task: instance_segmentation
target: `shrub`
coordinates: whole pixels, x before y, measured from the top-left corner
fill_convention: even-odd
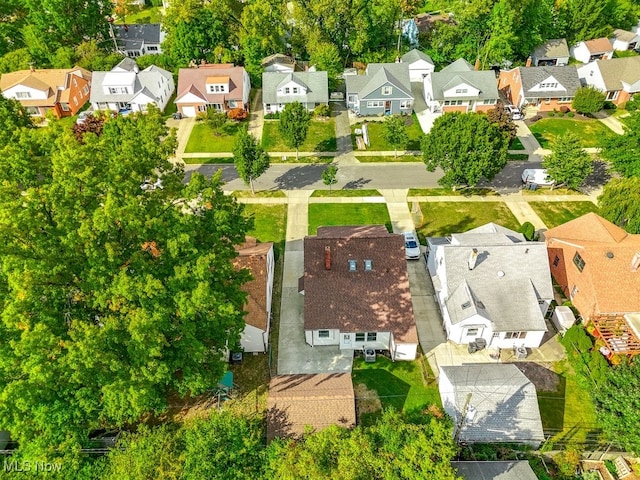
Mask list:
[[[574,115],[574,112],[569,111],[567,114],[567,117],[574,117],[575,113]]]
[[[570,110],[570,108],[568,106],[564,105],[560,107],[560,112],[564,113],[568,113]]]
[[[329,105],[323,104],[321,104],[314,108],[314,114],[315,116],[324,117],[329,117],[331,113],[331,109]]]
[[[581,87],[576,93],[572,103],[573,108],[579,113],[586,114],[592,114],[602,110],[606,99],[606,95],[600,91],[592,87],[588,86],[589,87]]]
[[[548,112],[548,117],[554,117],[556,113],[554,112],[556,111],[551,111],[553,112]]]
[[[248,115],[248,112],[244,109],[240,107],[229,110],[228,115],[229,118],[236,121],[241,121],[246,119]]]
[[[523,223],[519,230],[519,233],[522,233],[526,240],[529,241],[533,241],[536,231],[535,227],[532,223],[528,222],[524,222],[526,223]]]
[[[633,99],[628,101],[625,106],[625,109],[631,112],[631,111],[635,111],[640,109],[640,95],[635,95]]]
[[[267,119],[279,119],[280,117],[280,112],[272,112],[264,115],[264,118]]]
[[[558,115],[558,117],[564,117],[565,114],[563,112],[559,112]]]

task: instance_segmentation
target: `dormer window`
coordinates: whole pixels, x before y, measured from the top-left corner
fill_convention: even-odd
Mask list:
[[[284,89],[284,93],[286,94],[290,94],[290,89],[291,91],[290,87],[285,87]]]
[[[459,88],[461,89],[456,89],[455,92],[457,94],[466,94],[468,91],[468,89],[464,88]]]
[[[109,93],[112,94],[128,94],[128,88],[126,87],[109,87]]]
[[[556,83],[541,83],[540,86],[540,88],[557,88],[558,84]]]
[[[229,93],[229,77],[223,76],[225,77],[208,77],[206,80],[206,85],[207,93],[213,94],[220,93]]]
[[[392,87],[390,86],[384,86],[382,89],[382,95],[391,95],[392,93]]]
[[[576,252],[573,258],[573,262],[577,269],[581,272],[583,271],[585,265],[585,261],[584,260],[578,252]]]
[[[22,99],[31,98],[30,92],[16,92],[16,98],[18,99]]]

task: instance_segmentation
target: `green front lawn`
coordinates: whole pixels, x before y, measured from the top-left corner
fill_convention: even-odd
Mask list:
[[[473,228],[492,222],[511,229],[516,230],[521,226],[504,202],[497,201],[493,202],[430,202],[420,203],[423,218],[422,225],[416,230],[423,244],[425,237],[438,237],[464,232]]]
[[[182,159],[185,164],[197,164],[195,165],[204,164],[230,164],[234,163],[234,158],[231,156],[226,156],[224,157],[212,157],[208,158],[194,157],[188,157]]]
[[[529,125],[529,128],[543,148],[552,148],[552,145],[556,138],[568,132],[575,134],[580,140],[580,146],[584,148],[591,147],[597,147],[599,139],[604,135],[608,134],[611,131],[598,120],[592,119],[558,118],[545,118]]]
[[[244,204],[246,216],[253,216],[254,220],[254,227],[248,234],[255,237],[261,242],[266,242],[271,241],[275,243],[275,249],[276,259],[284,250],[284,246],[286,235],[287,204]]]
[[[431,405],[442,406],[436,380],[427,362],[420,359],[411,362],[405,361],[392,362],[388,358],[378,356],[375,363],[365,363],[363,358],[359,357],[354,360],[352,375],[354,387],[358,390],[358,384],[364,384],[369,391],[375,391],[370,393],[371,397],[377,395],[382,408],[392,407],[399,411],[418,412]],[[362,414],[360,420],[366,423],[373,423],[380,412],[369,412]]]
[[[393,156],[383,156],[379,155],[373,156],[361,156],[355,155],[357,160],[362,163],[369,163],[392,162],[422,162],[422,158],[420,156],[412,155],[398,155],[397,157]]]
[[[309,235],[315,235],[319,226],[340,226],[363,225],[386,225],[390,228],[390,219],[386,204],[376,203],[341,204],[333,203],[329,204],[321,203],[313,203],[309,205],[308,214],[308,229]]]
[[[394,151],[394,149],[384,138],[384,121],[373,121],[367,123],[369,135],[370,145],[366,150],[377,151]],[[421,150],[420,142],[425,133],[422,130],[415,114],[410,117],[406,117],[407,128],[406,128],[409,139],[405,150]],[[356,128],[362,128],[362,121],[352,126],[352,144],[357,155],[357,147],[355,131]]]
[[[312,152],[337,151],[337,142],[335,136],[335,118],[330,118],[327,120],[320,120],[312,119],[308,132],[306,140],[298,150],[302,152]],[[285,152],[295,152],[295,150],[288,147],[282,138],[278,130],[279,120],[265,120],[262,135],[262,144],[266,151]]]
[[[453,190],[446,188],[415,188],[409,189],[408,196],[462,196],[467,197],[475,195],[482,196],[499,196],[499,193],[490,188],[472,187],[474,188],[468,188]]]
[[[346,190],[334,189],[332,190],[316,190],[312,193],[311,197],[360,197],[381,196],[378,190],[370,189],[369,190],[365,189],[360,190],[348,189]]]
[[[548,202],[541,202],[531,201],[529,204],[549,229],[562,224],[590,212],[597,212],[598,208],[595,204],[589,201]]]
[[[220,135],[216,135],[214,131],[205,120],[196,123],[190,136],[184,153],[209,152],[232,152],[236,133],[240,127],[241,123],[230,122],[220,130]]]

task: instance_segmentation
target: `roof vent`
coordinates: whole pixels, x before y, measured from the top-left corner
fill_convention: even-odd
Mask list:
[[[469,301],[467,301],[465,302],[461,305],[462,310],[463,309],[465,309],[470,307],[471,306],[471,302]]]
[[[606,252],[606,257],[610,259],[613,259],[614,257],[614,253],[610,251]]]
[[[505,276],[505,272],[500,270],[500,271],[497,272],[497,276],[501,278]]]
[[[325,267],[326,271],[331,269],[331,250],[330,246],[325,246],[324,253]]]
[[[636,252],[633,257],[631,263],[631,269],[633,272],[638,271],[638,270],[640,267],[640,252]]]
[[[469,270],[473,270],[475,268],[477,260],[478,254],[478,250],[474,247],[470,253],[468,260],[468,268]]]

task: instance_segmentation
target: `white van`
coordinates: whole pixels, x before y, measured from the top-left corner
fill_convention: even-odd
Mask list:
[[[556,182],[547,175],[547,169],[525,169],[522,174],[522,182],[525,184],[535,184],[539,186],[551,186]]]

